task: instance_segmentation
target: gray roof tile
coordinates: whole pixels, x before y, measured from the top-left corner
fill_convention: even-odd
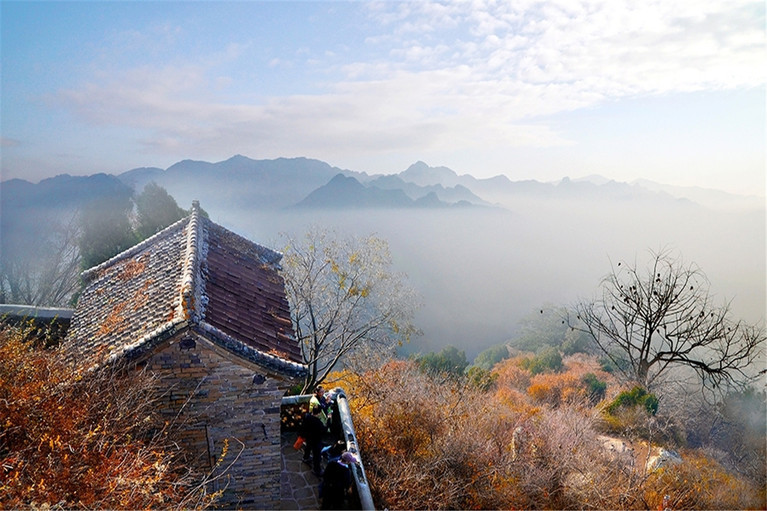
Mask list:
[[[175,333],[188,328],[244,359],[292,375],[302,375],[306,368],[301,364],[300,348],[294,337],[283,281],[278,272],[279,253],[256,244],[214,223],[201,215],[196,201],[191,215],[117,256],[83,273],[86,285],[78,301],[65,345],[73,362],[87,368],[123,356],[140,356]]]

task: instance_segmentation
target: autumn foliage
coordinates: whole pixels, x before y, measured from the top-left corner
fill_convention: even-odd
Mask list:
[[[39,348],[19,330],[0,326],[0,509],[37,507],[134,509],[152,507],[194,507],[206,505],[204,490],[195,484],[197,477],[183,468],[181,455],[174,445],[172,427],[156,420],[153,410],[156,397],[150,376],[140,371],[113,367],[81,374],[72,370],[58,350]]]
[[[352,397],[353,413],[365,465],[377,508],[399,509],[658,509],[665,496],[671,509],[764,509],[765,497],[762,479],[754,480],[719,462],[707,450],[664,444],[679,451],[684,462],[650,470],[645,467],[650,455],[659,451],[655,440],[666,442],[669,437],[653,433],[662,428],[662,408],[657,416],[640,406],[635,409],[652,428],[624,430],[624,436],[608,436],[609,405],[633,390],[619,385],[591,356],[579,354],[563,358],[561,366],[531,373],[531,357],[521,355],[501,361],[493,369],[492,385],[487,389],[472,384],[472,379],[424,371],[413,361],[395,360],[367,373],[336,375]]]

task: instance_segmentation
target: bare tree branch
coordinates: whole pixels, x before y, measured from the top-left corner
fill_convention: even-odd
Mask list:
[[[5,246],[0,259],[0,297],[4,303],[11,303],[48,306],[67,306],[79,287],[80,254],[78,247],[78,239],[80,235],[80,226],[76,213],[64,218],[46,216],[38,220],[43,223],[36,233],[26,233],[23,240],[15,240],[19,244],[12,247]]]

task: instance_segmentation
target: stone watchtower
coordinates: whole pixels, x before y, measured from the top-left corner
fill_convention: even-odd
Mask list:
[[[71,361],[85,370],[119,360],[127,360],[155,372],[164,398],[162,413],[173,418],[181,409],[184,423],[183,444],[194,464],[202,470],[213,469],[225,442],[229,443],[230,451],[242,453],[220,483],[225,489],[222,505],[268,509],[280,507],[280,402],[285,390],[305,373],[299,346],[293,334],[289,308],[278,266],[281,254],[254,243],[218,225],[201,214],[198,202],[194,202],[190,215],[126,251],[82,274],[86,284],[78,302],[65,343]]]

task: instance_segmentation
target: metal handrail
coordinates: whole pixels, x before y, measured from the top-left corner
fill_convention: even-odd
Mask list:
[[[360,501],[362,511],[371,511],[375,509],[359,449],[347,397],[344,390],[337,386],[333,391],[338,409],[343,428],[347,451],[352,452],[359,462],[353,466],[352,475],[354,479]]]
[[[351,471],[352,475],[360,502],[361,509],[364,511],[374,511],[375,509],[362,458],[359,448],[346,393],[341,387],[337,387],[332,390],[337,407],[346,445],[346,450],[354,454],[358,461],[353,467]],[[307,402],[311,399],[311,395],[299,395],[295,396],[287,396],[282,398],[282,405],[295,405]]]

